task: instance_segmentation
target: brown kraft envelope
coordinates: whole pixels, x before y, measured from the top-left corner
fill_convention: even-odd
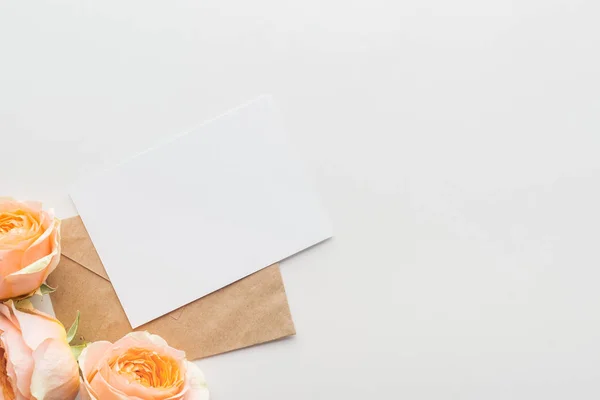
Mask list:
[[[163,337],[172,346],[185,351],[189,359],[193,360],[274,340],[296,334],[287,300],[279,266],[275,264],[148,323],[135,330],[145,330]],[[48,279],[48,285],[59,289],[50,295],[56,316],[66,326],[71,326],[79,309],[81,316],[77,338],[81,342],[104,340],[113,342],[132,331],[130,324],[80,217],[73,217],[62,221],[62,257],[59,265]],[[165,295],[148,292],[148,296]],[[164,276],[168,280],[168,270]]]

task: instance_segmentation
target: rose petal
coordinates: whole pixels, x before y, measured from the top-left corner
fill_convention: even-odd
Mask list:
[[[188,362],[187,369],[187,384],[189,385],[189,389],[184,399],[185,400],[209,400],[209,392],[204,375],[200,369],[194,363]]]
[[[35,309],[27,310],[21,310],[17,309],[13,302],[12,307],[13,313],[17,320],[21,330],[24,342],[33,350],[37,349],[41,343],[50,338],[66,343],[66,333],[63,325],[57,320],[49,315]]]
[[[82,400],[98,400],[97,396],[93,393],[91,392],[91,388],[87,384],[86,382],[80,381],[80,396]]]
[[[0,212],[6,212],[13,211],[21,209],[34,213],[36,213],[42,210],[42,203],[38,202],[28,201],[22,202],[11,198],[4,197],[0,199]]]
[[[136,331],[128,334],[119,340],[115,342],[113,346],[114,350],[113,355],[118,355],[130,348],[134,348],[136,347],[154,350],[161,354],[167,355],[176,360],[185,360],[185,352],[170,347],[166,341],[161,337],[150,333],[146,331]]]
[[[153,344],[159,347],[168,347],[168,343],[161,337],[157,335],[152,334],[147,331],[136,331],[129,333],[114,343],[115,347],[123,346],[128,347],[128,345],[135,344],[137,345],[142,344]]]
[[[165,400],[180,400],[184,398],[184,387],[179,388],[175,387],[168,390],[164,389],[149,387],[144,386],[137,382],[130,382],[124,377],[119,375],[113,371],[109,371],[108,378],[105,374],[99,373],[98,376],[102,376],[103,380],[114,390],[119,393],[124,393],[130,398]]]
[[[31,276],[40,272],[44,272],[48,270],[51,264],[54,263],[52,269],[46,273],[46,277],[53,271],[58,263],[60,256],[60,247],[56,247],[56,249],[50,254],[41,258],[26,266],[20,270],[8,276],[7,275],[7,279],[30,275]]]
[[[53,211],[45,212],[40,211],[41,223],[45,231],[33,236],[30,242],[24,239],[18,244],[26,247],[21,249],[0,250],[0,301],[31,293],[37,289],[57,266],[60,259],[60,220],[53,218]],[[32,222],[35,230],[43,229]]]
[[[60,227],[60,222],[61,221],[57,220],[56,224],[52,226],[56,229],[48,232],[48,237],[50,241],[50,247],[48,248],[48,252],[40,253],[41,257],[39,258],[29,257],[28,255],[27,260],[23,259],[23,265],[28,265],[17,273],[22,274],[28,274],[36,272],[44,268],[39,261],[44,258],[58,254],[60,257],[60,231],[56,227]],[[41,241],[37,241],[35,245],[40,245],[45,243],[45,238]]]
[[[33,352],[34,368],[31,384],[31,393],[36,399],[53,400],[73,400],[77,396],[79,389],[79,376],[77,363],[73,356],[69,345],[64,341],[53,339],[47,339]]]
[[[78,359],[79,366],[82,372],[83,377],[81,393],[84,400],[87,399],[96,400],[100,398],[91,387],[88,378],[92,373],[96,373],[102,362],[102,360],[107,354],[113,343],[106,341],[99,341],[90,344],[83,350]]]
[[[0,333],[15,330],[19,333],[19,326],[14,321],[10,313],[10,310],[6,304],[0,304]]]
[[[177,367],[181,369],[184,375],[186,370],[185,357],[185,353],[170,347],[164,339],[157,335],[150,334],[146,331],[131,332],[116,342],[115,342],[107,358],[113,359],[124,354],[129,350],[133,348],[144,349],[155,352],[160,355],[168,357],[172,359],[177,363]],[[130,396],[144,398],[161,400],[162,399],[182,399],[185,392],[185,387],[180,384],[169,389],[153,388],[146,387],[137,382],[131,382],[125,377],[117,373],[106,363],[101,365],[100,373],[107,384],[111,387]]]
[[[7,276],[0,282],[0,300],[4,300],[31,293],[41,286],[51,272],[54,271],[60,260],[60,247],[58,246],[55,251],[51,254],[22,269]]]
[[[46,212],[42,210],[41,203],[31,202],[20,202],[12,200],[4,200],[0,199],[0,221],[13,221],[16,225],[16,229],[13,229],[0,236],[0,249],[17,250],[25,251],[28,248],[36,241],[47,227],[51,225],[49,221],[42,227],[41,220],[47,220],[49,216],[53,215],[53,211]]]
[[[95,394],[98,399],[107,400],[145,400],[144,398],[140,398],[135,396],[131,396],[124,393],[110,386],[101,374],[98,373],[93,376],[89,385]]]
[[[88,376],[93,370],[97,370],[101,359],[105,356],[112,345],[112,343],[107,341],[100,341],[91,343],[83,350],[78,359],[78,362],[83,374],[84,378]]]
[[[17,390],[26,397],[29,398],[30,394],[29,388],[31,380],[31,376],[33,369],[33,361],[31,357],[32,351],[25,343],[22,338],[21,333],[10,318],[4,314],[9,308],[2,304],[0,307],[0,330],[3,332],[0,338],[2,345],[5,350],[7,358],[7,368],[8,374],[12,381],[15,385]]]
[[[185,360],[185,353],[170,347],[164,339],[155,335],[143,331],[130,333],[113,344],[109,342],[97,342],[90,345],[84,350],[79,358],[80,367],[83,374],[82,387],[81,391],[83,400],[140,400],[144,399],[165,400],[209,400],[209,393],[204,376],[198,367]],[[185,380],[169,389],[147,387],[136,381],[131,381],[125,376],[116,371],[115,357],[124,356],[126,361],[130,358],[137,360],[138,351],[141,359],[149,360],[140,354],[146,351],[155,352],[160,356],[172,358],[177,363],[172,365],[173,368],[179,368]]]
[[[14,249],[0,249],[0,275],[5,276],[9,275],[21,269],[23,257],[25,252],[24,250]]]
[[[46,228],[42,228],[40,219],[46,214],[38,213],[33,213],[20,209],[13,212],[0,212],[0,226],[11,227],[0,236],[0,248],[7,249],[16,249],[25,250],[39,238]],[[49,226],[48,222],[46,225]]]
[[[131,397],[146,399],[165,400],[178,400],[183,399],[186,389],[183,378],[176,386],[168,388],[162,388],[148,387],[143,385],[138,382],[128,380],[127,377],[120,374],[114,370],[105,362],[98,374],[102,376],[109,386],[120,392],[124,393]],[[186,369],[185,360],[174,368],[182,368],[182,379],[185,375]]]
[[[7,318],[7,319],[13,323],[13,325],[17,325],[18,324],[16,320],[12,314],[12,311],[10,307],[9,307],[4,303],[0,303],[0,314]]]
[[[22,265],[29,265],[53,252],[57,245],[58,247],[59,239],[60,220],[54,218],[49,222],[48,226],[39,238],[27,249],[23,255]]]
[[[7,360],[7,366],[8,374],[16,388],[25,398],[29,398],[31,394],[30,391],[31,377],[34,366],[32,356],[32,351],[26,345],[22,339],[18,330],[15,327],[13,330],[5,331],[0,337],[2,345],[6,352]]]

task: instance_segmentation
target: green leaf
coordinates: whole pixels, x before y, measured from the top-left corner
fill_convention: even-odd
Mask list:
[[[80,318],[80,313],[81,312],[77,311],[77,315],[75,320],[69,329],[67,333],[67,342],[70,343],[74,339],[77,332]]]
[[[72,354],[77,361],[82,352],[88,345],[88,343],[84,343],[84,344],[72,346],[70,346]]]
[[[40,286],[39,291],[41,295],[44,295],[49,294],[55,292],[57,288],[53,288],[48,285],[45,283],[44,283]]]

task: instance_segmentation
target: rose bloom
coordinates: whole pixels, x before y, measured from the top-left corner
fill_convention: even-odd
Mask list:
[[[25,309],[17,309],[12,301],[5,304],[0,304],[0,400],[70,400],[75,399],[79,390],[79,370],[74,356],[68,343],[65,330],[61,323],[50,316],[31,308]]]
[[[21,202],[5,198],[0,198],[0,300],[4,300],[33,293],[42,284],[58,264],[60,256],[60,220],[54,217],[52,211],[43,211],[41,203],[31,202]]]
[[[209,400],[209,394],[203,374],[197,366],[186,360],[184,352],[171,348],[162,337],[144,332],[132,332],[114,343],[104,341],[94,342],[84,349],[79,358],[79,364],[83,379],[81,391],[82,399],[105,400],[145,399],[162,400]]]

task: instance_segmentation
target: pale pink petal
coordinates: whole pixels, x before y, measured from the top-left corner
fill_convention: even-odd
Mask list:
[[[78,359],[78,362],[81,369],[84,377],[86,377],[94,370],[98,370],[100,362],[107,353],[111,347],[113,343],[106,341],[100,341],[91,343],[83,350]]]
[[[194,364],[188,361],[187,376],[187,385],[189,385],[189,388],[183,400],[209,400],[209,392],[204,375],[200,369]]]
[[[0,316],[0,333],[5,332],[6,332],[13,330],[17,330],[18,332],[18,327],[14,324],[12,320],[7,317],[6,317],[3,312]],[[1,305],[4,306],[4,304]]]
[[[31,396],[29,389],[33,367],[32,353],[31,349],[27,347],[23,340],[17,325],[13,322],[10,310],[6,305],[0,303],[0,329],[1,333],[0,338],[1,345],[5,352],[6,360],[6,371],[10,382],[17,400],[23,399],[28,400]]]
[[[62,324],[57,320],[49,315],[35,309],[27,310],[20,310],[15,307],[13,302],[12,308],[19,325],[24,340],[28,347],[34,350],[38,348],[42,342],[49,338],[66,343],[66,333]]]
[[[3,329],[4,333],[0,337],[2,345],[6,352],[7,360],[7,372],[16,389],[26,398],[30,398],[30,391],[31,377],[34,366],[31,349],[25,344],[17,328],[13,327],[8,329]],[[5,318],[2,315],[1,319]]]
[[[0,314],[7,318],[9,321],[13,323],[13,325],[17,325],[18,324],[16,320],[12,314],[12,308],[8,306],[4,303],[0,303]]]
[[[74,400],[79,391],[79,372],[77,363],[71,352],[70,346],[64,341],[52,339],[47,339],[33,352],[34,368],[31,384],[31,393],[36,399],[53,400]]]
[[[92,390],[86,382],[81,381],[80,386],[80,396],[81,400],[99,400],[97,396]]]
[[[9,331],[15,329],[20,332],[20,328],[18,322],[12,313],[12,307],[13,301],[9,301],[6,303],[0,303],[0,331]]]

